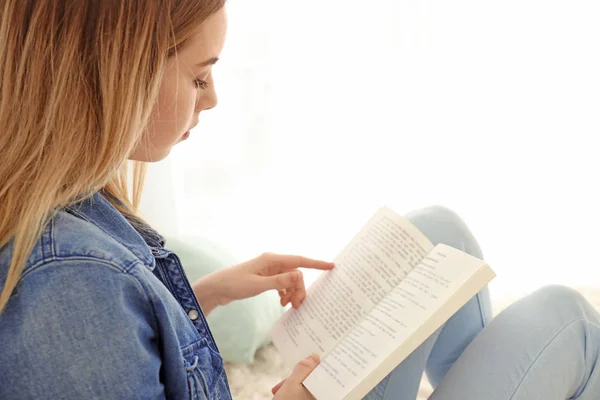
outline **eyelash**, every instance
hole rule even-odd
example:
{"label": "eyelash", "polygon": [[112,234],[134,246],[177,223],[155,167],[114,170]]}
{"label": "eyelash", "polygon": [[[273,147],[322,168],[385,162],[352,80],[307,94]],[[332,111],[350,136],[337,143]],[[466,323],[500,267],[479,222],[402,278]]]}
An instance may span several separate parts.
{"label": "eyelash", "polygon": [[209,83],[201,79],[195,79],[194,82],[195,87],[198,89],[206,90],[209,85]]}

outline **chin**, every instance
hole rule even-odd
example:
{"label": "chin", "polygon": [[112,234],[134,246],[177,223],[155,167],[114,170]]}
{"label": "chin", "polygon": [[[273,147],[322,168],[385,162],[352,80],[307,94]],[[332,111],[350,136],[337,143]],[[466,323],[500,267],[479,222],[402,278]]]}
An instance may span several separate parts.
{"label": "chin", "polygon": [[158,151],[155,148],[152,154],[139,154],[135,153],[130,156],[128,160],[135,161],[146,162],[150,163],[157,162],[163,160],[170,154],[171,148],[169,148],[163,151]]}

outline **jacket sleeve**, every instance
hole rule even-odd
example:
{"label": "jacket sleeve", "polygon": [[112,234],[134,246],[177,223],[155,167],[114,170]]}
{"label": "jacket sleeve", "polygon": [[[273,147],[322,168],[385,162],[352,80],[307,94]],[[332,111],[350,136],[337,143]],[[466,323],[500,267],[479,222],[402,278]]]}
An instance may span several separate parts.
{"label": "jacket sleeve", "polygon": [[157,343],[156,321],[152,306],[135,274],[128,273],[111,262],[86,258],[72,259],[54,261],[36,268],[23,277],[15,297],[8,303],[13,309],[6,315],[13,321],[0,321],[0,333],[4,349],[0,350],[0,361],[6,365],[4,380],[9,383],[0,390],[0,398],[13,399],[123,399],[164,399],[164,388],[160,379],[161,357]]}

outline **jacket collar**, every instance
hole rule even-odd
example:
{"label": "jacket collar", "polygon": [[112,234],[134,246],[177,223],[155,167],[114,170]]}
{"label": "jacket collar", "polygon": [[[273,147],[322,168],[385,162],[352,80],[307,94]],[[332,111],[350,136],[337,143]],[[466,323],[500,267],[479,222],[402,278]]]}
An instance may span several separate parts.
{"label": "jacket collar", "polygon": [[75,216],[85,220],[99,228],[133,253],[148,267],[152,270],[155,265],[153,254],[158,253],[157,249],[161,249],[164,245],[164,238],[148,225],[144,224],[138,230],[101,194],[98,192],[92,196],[80,202],[66,208],[66,211]]}

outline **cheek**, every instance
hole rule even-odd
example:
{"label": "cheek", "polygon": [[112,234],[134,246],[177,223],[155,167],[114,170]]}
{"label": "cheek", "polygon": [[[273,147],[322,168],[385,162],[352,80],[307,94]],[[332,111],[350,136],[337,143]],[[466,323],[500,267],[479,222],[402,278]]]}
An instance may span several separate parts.
{"label": "cheek", "polygon": [[176,85],[161,88],[157,105],[153,111],[151,127],[148,133],[154,146],[164,144],[171,143],[178,140],[190,126],[192,122],[196,101],[196,92],[191,83],[180,81],[178,92]]}
{"label": "cheek", "polygon": [[143,133],[141,140],[130,155],[130,159],[142,161],[158,161],[167,156],[171,149],[181,138],[184,133],[190,128],[193,123],[198,93],[191,80],[182,78],[177,80],[174,75],[168,74],[159,91],[159,96],[156,104],[152,111],[147,128]]}

